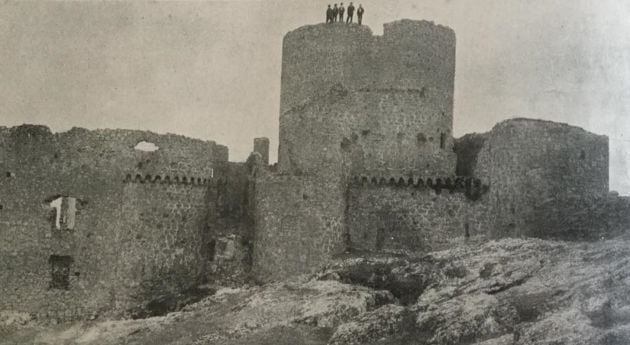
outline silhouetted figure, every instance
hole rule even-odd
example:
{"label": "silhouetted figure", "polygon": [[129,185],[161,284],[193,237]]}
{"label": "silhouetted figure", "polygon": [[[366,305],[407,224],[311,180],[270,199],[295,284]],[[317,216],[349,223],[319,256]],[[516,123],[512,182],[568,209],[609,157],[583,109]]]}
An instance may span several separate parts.
{"label": "silhouetted figure", "polygon": [[333,11],[330,4],[329,3],[326,13],[326,23],[332,23],[333,21]]}
{"label": "silhouetted figure", "polygon": [[333,22],[336,22],[337,20],[337,18],[339,10],[337,4],[334,4],[333,10],[331,11],[333,11],[332,16],[333,14]]}
{"label": "silhouetted figure", "polygon": [[342,2],[340,4],[338,12],[338,21],[342,23],[343,23],[344,19],[343,21],[345,9]]}
{"label": "silhouetted figure", "polygon": [[352,23],[353,21],[353,17],[355,8],[352,3],[351,1],[347,9],[347,16],[346,23]]}
{"label": "silhouetted figure", "polygon": [[362,22],[362,18],[364,11],[364,10],[361,4],[360,4],[357,10],[358,23],[360,26]]}

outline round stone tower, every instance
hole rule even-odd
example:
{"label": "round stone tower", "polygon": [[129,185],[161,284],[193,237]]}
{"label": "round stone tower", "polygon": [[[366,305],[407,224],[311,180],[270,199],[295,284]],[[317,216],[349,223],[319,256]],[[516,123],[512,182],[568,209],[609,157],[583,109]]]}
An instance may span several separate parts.
{"label": "round stone tower", "polygon": [[402,20],[384,25],[384,36],[373,36],[370,29],[364,26],[339,24],[324,24],[302,27],[287,34],[284,39],[281,90],[279,169],[284,172],[308,174],[337,173],[359,175],[454,175],[456,157],[453,151],[452,127],[455,60],[455,34],[451,29],[425,21]]}

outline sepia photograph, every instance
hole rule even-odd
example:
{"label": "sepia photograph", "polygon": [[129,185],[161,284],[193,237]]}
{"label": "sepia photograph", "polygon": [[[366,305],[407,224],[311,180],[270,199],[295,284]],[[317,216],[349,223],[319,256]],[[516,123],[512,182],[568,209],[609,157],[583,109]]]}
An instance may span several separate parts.
{"label": "sepia photograph", "polygon": [[630,345],[630,3],[626,0],[381,0],[338,1],[288,0],[109,1],[95,0],[32,1],[0,0],[0,345]]}

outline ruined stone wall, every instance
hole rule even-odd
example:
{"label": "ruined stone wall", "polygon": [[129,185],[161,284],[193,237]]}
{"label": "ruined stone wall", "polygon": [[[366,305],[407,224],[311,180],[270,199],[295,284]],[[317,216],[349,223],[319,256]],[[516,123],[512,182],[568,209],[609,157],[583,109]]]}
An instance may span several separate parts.
{"label": "ruined stone wall", "polygon": [[490,133],[478,154],[473,171],[474,175],[491,186],[489,202],[496,215],[496,222],[493,228],[497,235],[541,235],[537,218],[533,217],[534,210],[542,204],[551,200],[590,198],[605,196],[608,192],[608,137],[592,134],[580,128],[548,121],[524,119],[512,119],[497,124]]}
{"label": "ruined stone wall", "polygon": [[213,219],[230,219],[240,221],[247,216],[249,172],[245,163],[238,163],[230,162],[226,164],[224,169],[220,169],[215,176],[211,187],[214,191],[214,198],[209,201],[213,203],[216,210],[212,215]]}
{"label": "ruined stone wall", "polygon": [[255,230],[253,270],[258,281],[268,281],[281,279],[293,275],[312,272],[320,267],[335,254],[341,253],[345,249],[343,236],[345,201],[343,190],[339,180],[330,180],[282,175],[267,175],[258,177],[255,181]]}
{"label": "ruined stone wall", "polygon": [[[286,35],[284,39],[280,123],[279,171],[293,174],[312,173],[313,167],[323,166],[316,173],[348,164],[338,159],[340,149],[350,153],[350,167],[346,173],[381,173],[387,170],[403,173],[434,175],[454,173],[455,157],[452,153],[452,113],[455,61],[455,37],[452,30],[426,22],[404,20],[385,25],[384,36],[378,37],[372,36],[369,28],[343,25],[319,25],[302,27]],[[353,143],[357,150],[349,147]]]}
{"label": "ruined stone wall", "polygon": [[[210,186],[208,204],[209,211],[207,220],[208,226],[206,244],[211,252],[208,258],[209,266],[208,278],[211,283],[221,285],[233,285],[237,282],[242,282],[249,278],[251,267],[251,248],[253,244],[253,233],[254,229],[252,211],[252,202],[251,198],[249,169],[246,163],[235,163],[231,162],[226,165],[226,169],[219,171]],[[228,247],[227,243],[231,243]]]}
{"label": "ruined stone wall", "polygon": [[488,133],[480,134],[476,133],[468,134],[454,140],[454,144],[453,149],[457,156],[456,171],[456,175],[458,176],[475,177],[475,170],[479,156],[479,152],[483,147],[488,137]]}
{"label": "ruined stone wall", "polygon": [[199,285],[206,280],[205,264],[208,260],[206,243],[208,208],[208,182],[200,178],[188,177],[187,181],[179,180],[164,181],[151,176],[151,180],[129,181],[124,185],[120,228],[116,235],[118,263],[117,268],[118,291],[116,301],[116,309],[123,310],[141,309],[153,301],[166,298],[172,298]]}
{"label": "ruined stone wall", "polygon": [[[214,167],[225,164],[227,149],[214,143],[172,135],[160,135],[143,131],[103,130],[91,131],[75,128],[67,132],[54,134],[46,127],[25,125],[11,128],[0,127],[0,264],[6,269],[0,270],[1,289],[0,310],[8,309],[33,313],[62,320],[81,319],[93,314],[105,313],[116,306],[120,235],[126,226],[122,206],[128,193],[125,189],[125,180],[159,175],[164,179],[184,181],[182,177],[209,178]],[[59,197],[76,199],[76,210],[73,229],[56,229],[56,211],[50,204]],[[54,259],[70,263],[67,267],[68,289],[51,288]],[[156,151],[144,152],[133,149],[141,141],[152,142],[160,148]],[[166,257],[172,254],[162,247],[159,255]]]}
{"label": "ruined stone wall", "polygon": [[485,189],[474,190],[474,186],[468,180],[468,192],[466,188],[466,182],[457,186],[446,187],[435,179],[431,181],[415,180],[391,181],[378,179],[373,181],[361,181],[350,185],[346,217],[351,250],[366,251],[428,251],[444,249],[453,238],[460,237],[464,238],[486,234],[490,216],[484,199]]}
{"label": "ruined stone wall", "polygon": [[260,137],[262,138],[254,138],[254,145],[253,152],[256,152],[260,154],[261,158],[261,162],[264,166],[269,165],[269,155],[270,143],[269,139],[265,137]]}

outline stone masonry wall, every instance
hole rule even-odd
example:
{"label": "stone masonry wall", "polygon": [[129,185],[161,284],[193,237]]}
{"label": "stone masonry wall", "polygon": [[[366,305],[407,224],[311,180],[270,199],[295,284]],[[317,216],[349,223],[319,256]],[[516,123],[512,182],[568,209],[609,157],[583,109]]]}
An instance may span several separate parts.
{"label": "stone masonry wall", "polygon": [[537,237],[554,238],[573,240],[596,240],[612,238],[627,232],[630,228],[630,198],[609,195],[586,198],[571,198],[553,199],[536,205],[529,221],[535,223],[536,227],[532,229],[532,234]]}
{"label": "stone masonry wall", "polygon": [[116,234],[117,252],[117,277],[118,282],[116,300],[118,310],[142,310],[153,301],[176,296],[199,285],[206,280],[205,264],[208,260],[208,250],[206,246],[208,207],[208,183],[202,179],[171,181],[156,180],[154,176],[149,180],[128,180],[123,189],[123,198],[120,229]]}
{"label": "stone masonry wall", "polygon": [[255,220],[256,230],[254,244],[254,259],[253,271],[258,281],[268,281],[281,279],[293,275],[312,272],[321,266],[334,255],[340,253],[345,249],[343,236],[345,201],[343,190],[339,180],[325,180],[314,178],[279,175],[265,175],[257,178],[255,182]]}
{"label": "stone masonry wall", "polygon": [[474,177],[475,175],[474,171],[477,165],[477,161],[479,157],[479,152],[483,147],[488,137],[488,133],[480,134],[476,133],[467,134],[459,138],[455,139],[453,149],[457,156],[456,175],[459,176]]}
{"label": "stone masonry wall", "polygon": [[494,210],[496,223],[492,228],[497,236],[541,235],[538,221],[543,217],[533,217],[534,210],[543,204],[554,200],[573,199],[589,199],[606,196],[608,192],[608,137],[592,134],[580,128],[548,121],[524,119],[513,119],[499,123],[493,128],[478,154],[472,174],[491,186],[489,198],[490,207]]}
{"label": "stone masonry wall", "polygon": [[[90,131],[76,127],[67,132],[53,134],[44,126],[23,125],[11,128],[0,127],[0,267],[1,292],[0,310],[13,310],[31,313],[43,318],[55,318],[60,320],[83,319],[91,315],[107,313],[116,306],[119,256],[119,237],[125,225],[122,206],[125,200],[125,181],[127,177],[145,179],[147,175],[183,179],[183,177],[208,178],[214,168],[226,163],[228,149],[213,142],[190,139],[175,135],[159,135],[151,132],[116,130],[102,130]],[[59,198],[77,200],[73,229],[57,229],[55,219],[57,210],[50,204]],[[53,287],[54,270],[60,271],[68,277],[68,289]],[[133,149],[143,140],[160,148],[150,153]],[[159,255],[168,256],[167,250],[163,248]],[[55,266],[56,259],[62,266]]]}
{"label": "stone masonry wall", "polygon": [[345,220],[348,182],[355,175],[422,176],[452,176],[455,171],[456,158],[453,152],[452,127],[455,60],[455,35],[451,29],[427,22],[403,20],[385,25],[383,37],[374,37],[368,27],[355,25],[319,25],[302,27],[287,34],[283,40],[278,175],[266,174],[255,179],[253,196],[255,213],[254,270],[261,279],[271,280],[316,269],[333,255],[342,252],[348,243]]}
{"label": "stone masonry wall", "polygon": [[[428,175],[454,174],[455,156],[452,152],[452,115],[455,64],[455,35],[450,29],[427,22],[403,20],[385,25],[384,36],[374,37],[368,28],[351,25],[319,25],[302,27],[286,35],[284,39],[280,122],[279,171],[292,174],[310,173],[312,166],[323,166],[326,171],[330,165],[339,165],[338,152],[316,150],[327,145],[334,145],[334,150],[352,151],[350,155],[351,166],[346,173],[382,173],[386,170]],[[359,150],[351,149],[349,143],[360,146]]]}
{"label": "stone masonry wall", "polygon": [[385,175],[389,174],[430,176],[439,175],[453,175],[455,171],[456,156],[453,151],[452,128],[451,118],[435,112],[433,107],[425,107],[434,95],[432,89],[420,90],[365,89],[355,92],[349,91],[339,86],[324,96],[288,113],[281,125],[283,148],[287,151],[281,151],[282,166],[289,172],[300,174],[339,174],[343,176],[363,174],[370,175]]}
{"label": "stone masonry wall", "polygon": [[[237,163],[229,162],[225,169],[217,173],[210,186],[208,202],[208,230],[206,244],[211,254],[208,258],[209,267],[208,278],[211,283],[221,285],[233,285],[238,282],[242,282],[249,278],[251,267],[251,255],[253,243],[253,233],[254,229],[252,212],[249,169],[246,163]],[[227,240],[231,243],[229,249],[224,245]],[[231,253],[226,254],[226,250]]]}
{"label": "stone masonry wall", "polygon": [[376,251],[428,251],[444,249],[452,238],[483,235],[488,231],[489,216],[484,197],[471,198],[463,188],[451,189],[440,189],[417,180],[392,183],[388,181],[383,183],[364,182],[352,184],[349,189],[348,206],[346,216],[351,250],[375,252]]}
{"label": "stone masonry wall", "polygon": [[339,83],[348,89],[375,88],[410,89],[436,88],[442,99],[443,110],[447,116],[452,117],[455,64],[455,35],[452,29],[426,21],[402,20],[384,24],[384,36],[373,36],[371,30],[366,26],[350,25],[330,25],[324,24],[304,26],[288,33],[283,40],[281,87],[281,118],[286,111],[311,99],[324,95],[330,88]]}

